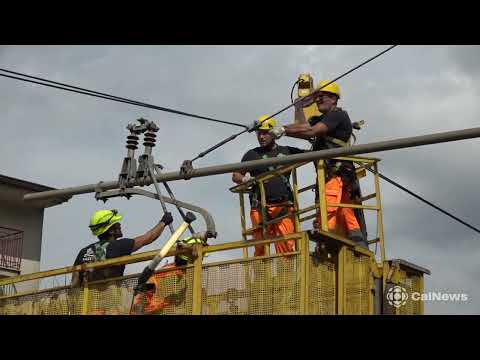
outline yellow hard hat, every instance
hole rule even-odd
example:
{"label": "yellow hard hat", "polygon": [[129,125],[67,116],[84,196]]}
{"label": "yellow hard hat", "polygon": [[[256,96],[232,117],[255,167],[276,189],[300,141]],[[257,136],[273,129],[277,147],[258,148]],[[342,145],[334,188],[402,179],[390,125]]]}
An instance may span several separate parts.
{"label": "yellow hard hat", "polygon": [[91,229],[93,236],[98,236],[104,233],[113,225],[121,220],[123,216],[119,214],[117,210],[98,210],[93,214],[91,218],[89,228]]}
{"label": "yellow hard hat", "polygon": [[[338,85],[335,82],[330,83],[330,81],[326,80],[321,80],[323,81],[320,81],[316,90],[318,90],[322,92],[327,92],[332,93],[338,96],[339,99],[341,96],[340,89]],[[327,84],[328,84],[329,82],[330,84],[324,87],[323,86]]]}
{"label": "yellow hard hat", "polygon": [[259,130],[269,130],[274,128],[275,126],[276,128],[276,120],[273,118],[269,118],[269,116],[267,115],[263,115],[259,117],[258,120],[261,124],[261,126],[256,129]]}

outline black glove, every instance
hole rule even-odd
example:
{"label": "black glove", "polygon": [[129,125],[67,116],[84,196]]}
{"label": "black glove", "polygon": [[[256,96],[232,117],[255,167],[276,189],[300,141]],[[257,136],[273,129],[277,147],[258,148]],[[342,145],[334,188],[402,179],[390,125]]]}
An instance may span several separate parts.
{"label": "black glove", "polygon": [[167,226],[173,222],[173,218],[170,212],[166,212],[161,219],[161,223],[162,222]]}

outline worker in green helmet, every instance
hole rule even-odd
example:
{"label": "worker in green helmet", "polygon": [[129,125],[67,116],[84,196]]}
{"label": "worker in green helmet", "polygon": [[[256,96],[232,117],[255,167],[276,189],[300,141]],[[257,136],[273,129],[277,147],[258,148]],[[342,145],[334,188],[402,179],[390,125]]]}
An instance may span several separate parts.
{"label": "worker in green helmet", "polygon": [[[120,221],[123,216],[116,210],[99,210],[94,213],[91,218],[89,227],[93,235],[98,237],[98,241],[87,246],[80,250],[74,263],[76,265],[129,255],[134,252],[156,240],[162,233],[165,227],[172,223],[173,219],[170,212],[166,212],[158,223],[153,228],[142,235],[132,238],[124,238],[122,233]],[[120,265],[102,269],[94,270],[89,273],[89,281],[96,281],[116,277],[123,276],[125,265]],[[79,286],[83,281],[84,277],[84,273],[74,273],[72,277],[72,287]]]}

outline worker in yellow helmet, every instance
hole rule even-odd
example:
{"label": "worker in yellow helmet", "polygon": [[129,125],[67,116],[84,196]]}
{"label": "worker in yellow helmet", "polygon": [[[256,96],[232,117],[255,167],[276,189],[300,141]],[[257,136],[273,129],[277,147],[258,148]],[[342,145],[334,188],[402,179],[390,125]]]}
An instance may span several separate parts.
{"label": "worker in yellow helmet", "polygon": [[[142,235],[132,238],[123,238],[120,221],[123,216],[116,210],[99,210],[94,213],[91,218],[89,227],[93,235],[98,237],[98,241],[87,246],[80,250],[73,265],[104,260],[117,257],[126,256],[153,242],[161,235],[165,227],[174,221],[170,212],[166,212],[158,223],[153,228]],[[103,269],[95,270],[89,273],[89,281],[94,281],[123,276],[125,265],[120,265]],[[72,286],[77,286],[81,284],[84,277],[84,273],[74,273],[72,277]]]}
{"label": "worker in yellow helmet", "polygon": [[[180,285],[179,283],[184,280],[185,272],[185,268],[181,268],[193,262],[193,258],[187,254],[176,254],[173,263],[168,263],[161,267],[161,269],[150,277],[146,283],[152,285],[150,289],[137,295],[134,299],[131,314],[159,314],[168,313],[169,309],[172,309],[185,301],[186,289],[186,284]],[[198,244],[203,244],[203,240],[195,237],[190,236],[177,243],[176,249],[178,250]],[[202,254],[205,257],[209,255],[206,252]]]}
{"label": "worker in yellow helmet", "polygon": [[[341,96],[340,88],[336,83],[322,80],[312,94],[296,102],[295,106],[297,119],[297,123],[272,129],[271,132],[277,139],[284,135],[300,139],[313,140],[313,151],[342,146],[347,146],[352,133],[352,126],[351,121],[346,111],[336,105]],[[345,162],[327,161],[326,202],[333,204],[350,202],[354,191],[352,184],[354,184],[356,179],[354,165],[350,162]],[[364,235],[361,230],[353,209],[349,208],[328,207],[328,229],[335,232],[337,225],[337,220],[341,220],[345,224],[348,237],[358,245],[369,248]],[[302,108],[311,105],[314,101],[322,115],[312,117],[308,121],[304,118]],[[321,223],[320,214],[318,214],[317,219],[319,226]]]}
{"label": "worker in yellow helmet", "polygon": [[[265,183],[266,202],[267,204],[266,213],[267,219],[262,219],[260,197],[260,190],[258,186],[254,184],[250,197],[250,205],[251,209],[250,214],[252,227],[257,227],[263,220],[268,221],[293,212],[293,196],[290,181],[290,173],[286,173],[282,175],[274,177]],[[276,120],[265,115],[259,118],[255,126],[257,139],[260,146],[250,150],[244,154],[241,160],[242,162],[246,161],[264,159],[301,153],[305,151],[294,147],[278,145],[271,131],[276,128]],[[268,237],[275,237],[290,234],[294,232],[294,224],[293,217],[287,217],[267,227]],[[234,172],[231,180],[239,185],[266,172],[274,170],[277,167],[263,167],[249,171],[251,172],[243,171]],[[275,243],[276,252],[281,253],[294,251],[294,240],[287,240],[287,241]],[[255,247],[255,256],[260,256],[264,255],[264,245],[259,245]],[[262,232],[260,229],[253,232],[253,236],[255,240],[262,240]]]}

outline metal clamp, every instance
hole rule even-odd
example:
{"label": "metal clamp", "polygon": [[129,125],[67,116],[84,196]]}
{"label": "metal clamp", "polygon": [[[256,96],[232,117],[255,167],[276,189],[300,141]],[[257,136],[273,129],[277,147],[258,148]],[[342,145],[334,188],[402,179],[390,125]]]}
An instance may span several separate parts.
{"label": "metal clamp", "polygon": [[191,179],[191,176],[189,176],[193,171],[192,161],[190,160],[185,160],[182,164],[180,168],[180,171],[181,175],[185,176],[185,180],[187,180]]}

